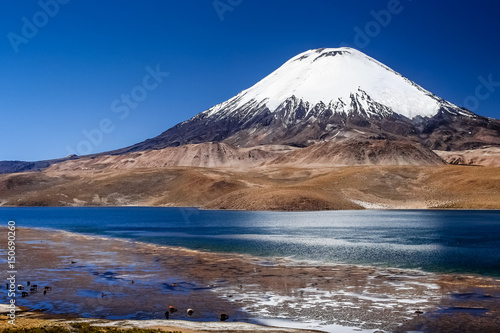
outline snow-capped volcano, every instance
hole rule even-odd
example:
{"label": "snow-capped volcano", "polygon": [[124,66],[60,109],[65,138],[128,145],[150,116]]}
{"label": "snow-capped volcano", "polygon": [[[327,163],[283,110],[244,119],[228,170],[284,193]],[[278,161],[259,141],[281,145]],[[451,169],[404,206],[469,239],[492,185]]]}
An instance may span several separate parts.
{"label": "snow-capped volcano", "polygon": [[190,119],[175,126],[156,137],[112,153],[120,153],[206,142],[223,142],[242,147],[248,147],[265,144],[281,144],[297,146],[307,146],[322,141],[339,141],[356,138],[385,139],[396,140],[400,139],[411,140],[433,149],[468,149],[490,144],[500,144],[500,121],[479,116],[440,98],[383,64],[359,51],[351,48],[322,48],[304,52],[292,58],[258,83],[226,101],[214,106]]}
{"label": "snow-capped volcano", "polygon": [[[352,96],[363,92],[373,100],[386,106],[393,112],[409,118],[417,116],[429,117],[435,115],[443,104],[449,107],[457,107],[441,99],[372,58],[352,48],[326,48],[306,51],[292,58],[275,71],[253,86],[227,101],[206,111],[208,115],[223,114],[243,107],[248,103],[265,103],[268,109],[272,112],[276,111],[287,99],[293,96],[297,99],[307,103],[311,108],[320,103],[337,112],[349,112]],[[370,116],[370,111],[364,98],[360,98],[361,102]],[[232,110],[221,112],[226,105],[232,105]]]}

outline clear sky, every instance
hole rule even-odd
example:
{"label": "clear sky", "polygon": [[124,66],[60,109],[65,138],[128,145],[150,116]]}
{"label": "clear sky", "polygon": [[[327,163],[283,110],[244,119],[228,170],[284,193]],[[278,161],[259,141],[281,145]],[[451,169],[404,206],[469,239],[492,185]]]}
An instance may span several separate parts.
{"label": "clear sky", "polygon": [[[500,5],[497,1],[353,0],[147,0],[135,1],[113,0],[106,1],[84,0],[0,1],[0,160],[40,160],[67,156],[71,152],[100,152],[127,146],[157,135],[174,125],[191,117],[253,85],[293,56],[311,48],[352,46],[375,58],[436,94],[458,105],[473,107],[475,112],[484,116],[500,118]],[[126,99],[125,95],[133,95],[135,99]]]}

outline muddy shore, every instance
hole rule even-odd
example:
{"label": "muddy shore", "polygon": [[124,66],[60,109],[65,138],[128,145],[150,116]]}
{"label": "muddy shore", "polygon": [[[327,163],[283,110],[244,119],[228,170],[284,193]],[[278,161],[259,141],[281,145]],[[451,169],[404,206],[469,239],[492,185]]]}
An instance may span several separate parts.
{"label": "muddy shore", "polygon": [[[189,326],[196,322],[205,323],[191,331],[197,331],[204,325],[219,321],[221,312],[229,315],[229,323],[238,322],[331,331],[338,325],[365,330],[401,331],[440,327],[451,328],[455,325],[462,325],[463,332],[498,330],[500,326],[500,279],[470,275],[433,274],[420,271],[334,264],[330,265],[318,265],[279,258],[259,258],[243,255],[201,252],[180,248],[161,246],[125,240],[81,235],[60,231],[21,228],[17,232],[18,285],[37,284],[39,289],[26,297],[18,297],[18,304],[43,317],[86,318],[117,320],[165,320],[165,313],[171,305],[178,310],[169,314],[169,321],[188,321],[183,331],[189,332]],[[46,286],[52,287],[44,294],[42,288]],[[7,303],[5,292],[0,302]],[[189,308],[193,309],[193,315],[186,314]]]}

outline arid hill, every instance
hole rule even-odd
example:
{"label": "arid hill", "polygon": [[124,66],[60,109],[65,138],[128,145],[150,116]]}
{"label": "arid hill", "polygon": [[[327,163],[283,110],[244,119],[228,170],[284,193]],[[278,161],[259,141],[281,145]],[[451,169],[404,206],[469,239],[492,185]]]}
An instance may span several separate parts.
{"label": "arid hill", "polygon": [[500,168],[444,165],[440,166],[357,166],[321,168],[262,167],[243,170],[212,168],[176,167],[61,171],[53,170],[14,174],[0,175],[0,203],[5,206],[174,206],[184,207],[188,206],[212,209],[267,210],[318,210],[384,208],[408,209],[431,208],[500,209]]}
{"label": "arid hill", "polygon": [[500,147],[487,147],[483,148],[471,150],[457,151],[435,151],[435,153],[448,163],[455,165],[478,165],[490,167],[500,167]]}
{"label": "arid hill", "polygon": [[268,165],[278,165],[300,167],[348,166],[365,165],[441,165],[446,164],[440,157],[430,150],[416,143],[408,141],[372,140],[348,140],[340,142],[330,142],[318,143],[302,149],[298,149],[290,153],[284,154],[269,162]]}
{"label": "arid hill", "polygon": [[53,171],[78,170],[126,169],[139,168],[190,167],[228,168],[246,169],[266,165],[294,167],[321,167],[367,165],[444,165],[444,161],[432,151],[410,141],[368,140],[348,140],[341,142],[324,142],[315,144],[305,148],[277,145],[260,146],[249,148],[239,148],[223,143],[214,143],[190,144],[182,146],[128,153],[120,155],[105,155],[85,157],[78,159],[69,160],[54,164],[48,169]]}
{"label": "arid hill", "polygon": [[[448,166],[437,154],[413,142],[367,139],[317,143],[305,148],[277,145],[260,146],[252,148],[239,148],[223,143],[205,143],[123,154],[86,157],[59,162],[42,171],[0,175],[0,206],[190,206],[211,209],[262,210],[281,210],[285,211],[384,208],[408,209],[413,208],[469,208],[500,209],[500,167]],[[484,156],[495,156],[496,149],[484,150]],[[453,152],[438,152],[444,158],[451,158]],[[488,161],[484,159],[471,164]]]}
{"label": "arid hill", "polygon": [[251,168],[277,156],[282,152],[291,151],[293,147],[272,146],[241,149],[229,145],[224,143],[210,143],[192,144],[176,147],[170,147],[158,150],[150,150],[139,152],[128,153],[121,155],[104,155],[85,157],[52,165],[49,170],[61,170],[110,169],[151,168],[177,166],[211,167]]}

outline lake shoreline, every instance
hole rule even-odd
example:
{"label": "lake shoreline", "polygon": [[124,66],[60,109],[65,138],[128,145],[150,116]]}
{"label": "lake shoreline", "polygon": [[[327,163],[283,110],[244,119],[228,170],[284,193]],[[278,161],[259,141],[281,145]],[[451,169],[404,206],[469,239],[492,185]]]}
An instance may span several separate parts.
{"label": "lake shoreline", "polygon": [[[350,208],[346,209],[304,210],[276,210],[270,209],[266,210],[238,209],[210,208],[206,208],[202,206],[187,206],[165,205],[74,205],[52,206],[26,206],[2,205],[0,202],[0,208],[62,208],[142,208],[166,208],[189,209],[193,209],[201,211],[228,212],[257,212],[280,213],[301,213],[324,212],[349,211],[428,211],[500,211],[500,208],[464,208],[422,207],[414,207],[410,205],[406,208],[396,208],[400,206],[379,208],[375,207],[362,207],[358,209],[354,209]],[[366,203],[377,207],[378,203]]]}
{"label": "lake shoreline", "polygon": [[[333,325],[371,329],[396,330],[400,325],[415,326],[425,318],[432,322],[437,321],[424,314],[439,313],[440,309],[478,307],[492,309],[490,316],[498,316],[497,307],[500,290],[500,279],[464,274],[438,274],[412,270],[382,268],[342,264],[320,265],[304,262],[300,265],[296,262],[281,258],[261,258],[248,255],[196,251],[179,247],[163,246],[129,240],[85,235],[45,229],[20,228],[18,239],[20,248],[19,261],[31,268],[18,275],[43,284],[50,284],[52,288],[45,296],[40,292],[20,300],[32,310],[41,310],[46,313],[63,314],[93,318],[97,315],[109,319],[161,319],[170,305],[180,310],[171,314],[170,319],[215,322],[220,312],[229,314],[230,320],[257,323],[260,318],[284,318],[297,328],[303,328],[302,322],[309,322],[309,329],[320,329]],[[196,309],[192,318],[185,314],[187,307]],[[471,293],[484,296],[465,299]],[[67,310],[76,305],[77,314]],[[462,314],[458,309],[456,315],[469,315],[465,309]]]}
{"label": "lake shoreline", "polygon": [[[354,209],[352,208],[327,209],[313,210],[290,210],[268,209],[242,209],[232,208],[228,209],[222,208],[207,208],[203,206],[164,205],[135,205],[131,204],[127,205],[76,205],[78,204],[73,205],[49,206],[43,205],[39,206],[35,205],[24,205],[20,206],[10,205],[3,205],[0,201],[0,209],[5,208],[69,208],[67,209],[76,208],[165,208],[192,209],[202,211],[227,212],[246,212],[291,213],[311,213],[315,212],[358,211],[435,211],[500,211],[500,207],[490,208],[480,208],[430,207],[426,207],[412,204],[408,204],[407,207],[401,207],[404,205],[396,205],[392,207],[385,204],[381,204],[373,202],[366,202],[367,206]],[[384,205],[384,207],[378,207]]]}

